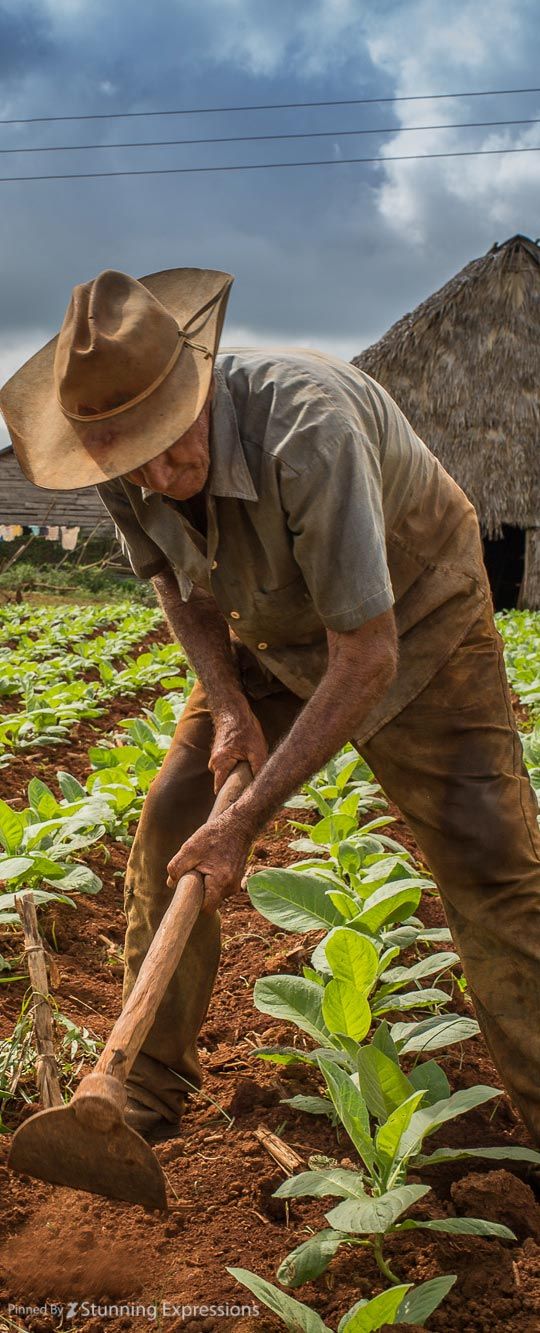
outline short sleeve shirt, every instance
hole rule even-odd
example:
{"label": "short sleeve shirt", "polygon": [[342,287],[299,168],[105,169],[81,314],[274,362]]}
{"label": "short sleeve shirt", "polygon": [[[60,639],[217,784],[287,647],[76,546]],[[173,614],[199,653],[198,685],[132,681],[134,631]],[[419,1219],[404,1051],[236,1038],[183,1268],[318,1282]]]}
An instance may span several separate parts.
{"label": "short sleeve shirt", "polygon": [[460,642],[490,597],[475,509],[424,444],[388,393],[359,368],[312,351],[291,350],[229,349],[217,356],[210,439],[211,465],[206,489],[207,535],[190,521],[190,506],[118,479],[97,487],[137,576],[148,579],[170,565],[185,601],[194,585],[211,593],[232,630],[274,678],[305,700],[314,692],[327,666],[327,631],[350,632],[393,606],[400,640],[399,670],[391,687],[365,720],[361,736],[364,741],[419,693]]}

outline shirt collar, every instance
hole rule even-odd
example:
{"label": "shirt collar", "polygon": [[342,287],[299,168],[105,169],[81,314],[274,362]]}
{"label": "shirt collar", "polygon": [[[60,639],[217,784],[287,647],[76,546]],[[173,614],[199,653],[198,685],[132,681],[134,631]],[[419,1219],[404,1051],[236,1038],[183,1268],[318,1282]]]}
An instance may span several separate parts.
{"label": "shirt collar", "polygon": [[[242,446],[237,419],[232,398],[222,371],[215,368],[215,388],[211,407],[209,493],[215,496],[254,501],[258,501],[258,494],[247,465]],[[150,488],[141,487],[142,497],[145,502],[155,494]]]}

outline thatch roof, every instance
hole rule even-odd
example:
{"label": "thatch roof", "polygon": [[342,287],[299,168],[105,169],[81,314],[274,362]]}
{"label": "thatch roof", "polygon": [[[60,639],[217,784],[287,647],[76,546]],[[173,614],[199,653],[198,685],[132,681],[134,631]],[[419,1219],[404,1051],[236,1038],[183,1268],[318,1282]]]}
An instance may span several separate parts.
{"label": "thatch roof", "polygon": [[378,342],[364,351],[353,362],[387,388],[423,439],[474,503],[486,536],[499,536],[502,522],[525,527],[540,525],[540,244],[518,234],[472,262],[412,312],[400,319]]}

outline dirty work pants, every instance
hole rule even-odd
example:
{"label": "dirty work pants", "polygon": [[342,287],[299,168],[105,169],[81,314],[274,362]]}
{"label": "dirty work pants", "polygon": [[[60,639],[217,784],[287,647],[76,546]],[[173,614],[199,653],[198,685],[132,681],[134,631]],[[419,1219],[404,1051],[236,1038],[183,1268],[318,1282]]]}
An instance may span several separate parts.
{"label": "dirty work pants", "polygon": [[[505,675],[501,641],[488,606],[446,664],[412,703],[360,748],[387,796],[402,812],[439,887],[452,935],[461,957],[478,1020],[501,1079],[536,1140],[540,1143],[540,837],[537,802],[526,774]],[[166,863],[181,844],[206,818],[213,800],[212,781],[207,769],[212,729],[202,689],[194,689],[164,763],[148,794],[131,854],[126,883],[127,918],[125,996],[129,991],[167,902]],[[209,1001],[219,957],[219,920],[201,916],[129,1081],[131,1095],[173,1120],[182,1104],[182,1074],[193,1086],[201,1083],[195,1041]],[[286,690],[251,702],[272,747],[291,725],[302,703]]]}

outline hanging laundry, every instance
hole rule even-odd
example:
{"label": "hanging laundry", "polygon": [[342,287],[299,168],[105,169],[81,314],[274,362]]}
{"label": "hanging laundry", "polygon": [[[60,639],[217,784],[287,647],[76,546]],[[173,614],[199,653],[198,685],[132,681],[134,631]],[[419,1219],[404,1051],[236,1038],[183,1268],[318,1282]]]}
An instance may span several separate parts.
{"label": "hanging laundry", "polygon": [[18,524],[11,524],[7,525],[3,524],[0,527],[0,538],[5,541],[10,542],[14,540],[17,537],[22,535],[23,531],[22,525]]}
{"label": "hanging laundry", "polygon": [[38,525],[32,524],[34,525],[30,525],[30,531],[33,536],[39,536],[41,530],[39,525]]}
{"label": "hanging laundry", "polygon": [[55,526],[47,526],[45,534],[46,541],[57,541],[59,538],[59,525]]}
{"label": "hanging laundry", "polygon": [[75,549],[80,529],[79,527],[71,527],[61,526],[61,545],[63,550],[67,551],[71,551]]}

